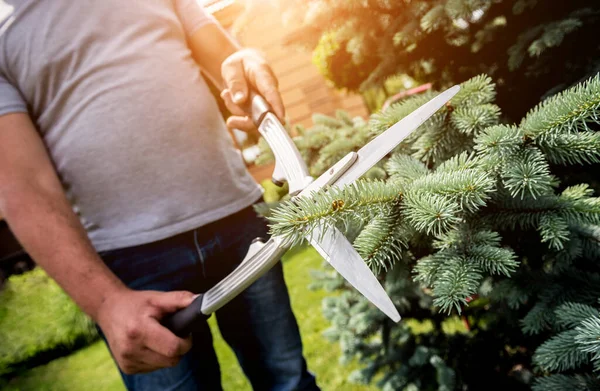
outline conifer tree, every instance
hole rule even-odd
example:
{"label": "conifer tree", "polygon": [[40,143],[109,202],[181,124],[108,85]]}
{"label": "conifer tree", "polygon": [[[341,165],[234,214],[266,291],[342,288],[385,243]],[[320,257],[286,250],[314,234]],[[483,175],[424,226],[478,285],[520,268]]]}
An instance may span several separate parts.
{"label": "conifer tree", "polygon": [[[599,165],[600,55],[600,10],[595,1],[509,0],[492,1],[478,0],[278,0],[287,25],[296,30],[292,38],[312,51],[315,65],[338,88],[364,93],[373,88],[387,88],[389,77],[406,74],[417,82],[430,82],[437,91],[464,80],[461,93],[357,183],[342,189],[327,189],[313,202],[284,199],[281,203],[261,210],[269,219],[273,233],[282,234],[295,244],[302,242],[302,235],[320,223],[335,224],[345,233],[382,282],[404,318],[399,324],[392,324],[329,267],[315,273],[315,286],[339,292],[323,301],[323,309],[332,326],[325,335],[342,346],[342,360],[358,357],[364,366],[352,376],[356,381],[376,381],[383,390],[479,390],[484,389],[599,390],[600,344],[600,234]],[[348,152],[356,150],[433,96],[432,91],[404,100],[363,120],[338,112],[334,118],[315,114],[313,128],[301,129],[295,140],[315,176]]]}
{"label": "conifer tree", "polygon": [[314,62],[320,70],[336,87],[355,91],[384,86],[385,79],[398,74],[409,75],[418,82],[431,82],[440,91],[447,85],[484,73],[497,82],[498,96],[496,102],[510,120],[516,122],[541,99],[584,79],[600,70],[600,47],[597,42],[600,31],[600,12],[596,0],[574,0],[566,1],[544,0],[406,0],[400,1],[378,0],[277,0],[286,25],[293,34],[291,41],[312,50]]}
{"label": "conifer tree", "polygon": [[[314,286],[341,292],[323,301],[323,312],[332,324],[325,336],[341,345],[343,361],[357,356],[364,366],[352,375],[355,381],[376,381],[383,390],[473,390],[490,389],[579,390],[600,389],[600,263],[600,201],[597,184],[581,182],[575,174],[600,161],[600,79],[598,75],[538,104],[518,123],[506,123],[495,101],[496,86],[489,77],[480,75],[463,82],[461,91],[359,182],[342,188],[331,188],[316,195],[314,201],[285,199],[265,212],[273,232],[298,245],[312,228],[323,223],[336,225],[349,236],[358,252],[378,275],[404,319],[395,325],[341,279],[333,269],[327,267],[315,273]],[[433,91],[401,101],[365,120],[338,112],[335,118],[315,114],[313,127],[299,130],[295,141],[315,176],[344,155],[359,148],[433,96]]]}

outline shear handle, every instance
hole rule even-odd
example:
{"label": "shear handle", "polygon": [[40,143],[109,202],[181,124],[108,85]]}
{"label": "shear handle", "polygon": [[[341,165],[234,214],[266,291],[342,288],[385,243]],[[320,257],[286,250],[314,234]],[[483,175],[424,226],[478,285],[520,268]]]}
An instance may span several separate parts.
{"label": "shear handle", "polygon": [[197,329],[199,322],[204,322],[214,312],[229,302],[255,281],[271,269],[279,260],[288,248],[278,240],[272,238],[264,242],[258,237],[251,245],[245,257],[238,267],[222,280],[206,292],[195,299],[189,306],[174,313],[168,315],[162,319],[161,323],[175,334],[183,338],[187,337],[193,330]]}
{"label": "shear handle", "polygon": [[274,111],[270,105],[262,96],[252,89],[250,89],[248,98],[246,102],[241,105],[242,109],[247,113],[249,113],[252,120],[256,127],[259,127],[267,113],[271,112],[272,114]]}
{"label": "shear handle", "polygon": [[185,338],[195,329],[199,322],[209,318],[211,315],[205,315],[202,311],[202,306],[204,295],[200,294],[190,305],[182,309],[163,318],[161,324],[167,328],[180,338]]}

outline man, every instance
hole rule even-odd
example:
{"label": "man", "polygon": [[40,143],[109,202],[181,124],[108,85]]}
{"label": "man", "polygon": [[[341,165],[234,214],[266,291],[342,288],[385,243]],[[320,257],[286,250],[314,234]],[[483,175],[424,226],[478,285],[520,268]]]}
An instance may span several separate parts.
{"label": "man", "polygon": [[[257,218],[250,206],[261,198],[261,190],[247,172],[219,114],[218,107],[200,73],[200,67],[223,91],[222,96],[232,114],[228,125],[246,130],[253,126],[238,105],[245,101],[250,86],[262,93],[282,118],[284,112],[276,80],[263,58],[252,50],[241,50],[198,5],[196,0],[51,0],[0,0],[0,211],[27,252],[44,268],[100,327],[129,390],[220,390],[220,374],[208,326],[202,326],[189,339],[180,339],[159,324],[162,317],[191,303],[195,294],[206,290],[238,265],[254,237],[267,234],[265,223]],[[291,309],[279,264],[216,314],[221,332],[234,351],[247,377],[256,390],[318,390],[305,364],[297,325]]]}

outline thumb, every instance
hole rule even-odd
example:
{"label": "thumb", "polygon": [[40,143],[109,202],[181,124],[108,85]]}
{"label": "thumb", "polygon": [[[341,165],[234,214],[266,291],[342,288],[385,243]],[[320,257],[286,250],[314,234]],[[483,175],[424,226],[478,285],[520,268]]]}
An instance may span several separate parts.
{"label": "thumb", "polygon": [[170,313],[186,307],[190,305],[196,297],[193,293],[186,291],[174,291],[170,292],[157,292],[150,298],[150,302],[152,306],[156,307],[160,312],[165,313]]}
{"label": "thumb", "polygon": [[241,60],[225,61],[222,67],[222,76],[226,86],[230,91],[234,104],[241,104],[247,99],[248,93],[248,86],[243,65]]}

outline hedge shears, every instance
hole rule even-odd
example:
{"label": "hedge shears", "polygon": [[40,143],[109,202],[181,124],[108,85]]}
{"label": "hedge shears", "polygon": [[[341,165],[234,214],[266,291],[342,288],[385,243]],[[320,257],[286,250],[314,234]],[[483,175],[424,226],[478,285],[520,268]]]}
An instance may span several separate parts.
{"label": "hedge shears", "polygon": [[[350,152],[315,180],[310,176],[306,165],[293,141],[266,101],[258,94],[252,93],[249,99],[252,119],[261,134],[265,138],[275,157],[275,165],[273,173],[273,182],[280,184],[287,181],[292,202],[296,196],[312,198],[313,194],[329,187],[352,184],[388,154],[410,134],[440,109],[459,91],[460,87],[456,85],[441,93],[386,130],[356,152]],[[204,320],[235,297],[274,266],[290,247],[290,243],[280,236],[273,236],[266,242],[259,238],[254,240],[241,264],[226,277],[206,292],[198,295],[189,306],[164,318],[161,322],[178,336],[185,337],[193,331],[197,322]],[[391,319],[396,323],[401,319],[395,306],[375,276],[345,236],[336,227],[320,225],[304,237],[332,267],[352,286]]]}

